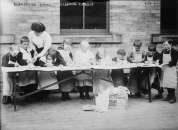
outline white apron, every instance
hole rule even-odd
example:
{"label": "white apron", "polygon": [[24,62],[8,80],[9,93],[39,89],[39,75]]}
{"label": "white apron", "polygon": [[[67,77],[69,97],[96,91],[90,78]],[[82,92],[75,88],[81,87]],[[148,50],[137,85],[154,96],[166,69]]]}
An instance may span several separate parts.
{"label": "white apron", "polygon": [[[176,88],[177,86],[177,75],[176,66],[170,67],[168,65],[165,65],[164,69],[163,67],[163,87],[166,88]],[[171,59],[171,58],[170,54],[163,54],[163,64],[168,64]]]}

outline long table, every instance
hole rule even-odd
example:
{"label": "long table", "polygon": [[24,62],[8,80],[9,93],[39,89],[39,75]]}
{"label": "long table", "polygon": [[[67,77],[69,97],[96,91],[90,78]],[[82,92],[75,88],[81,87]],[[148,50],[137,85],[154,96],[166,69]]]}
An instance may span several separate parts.
{"label": "long table", "polygon": [[[93,71],[96,70],[112,70],[123,69],[140,68],[145,68],[150,69],[158,67],[161,68],[161,66],[156,64],[152,64],[136,63],[129,63],[127,64],[120,64],[96,65],[82,66],[78,65],[66,66],[61,66],[45,67],[33,66],[29,66],[11,67],[1,67],[2,72],[7,72],[16,73],[26,71],[44,71],[48,72],[55,71],[80,71],[80,73],[78,73],[75,75],[71,77],[69,77],[63,80],[52,83],[46,86],[42,87],[39,89],[24,95],[19,97],[20,98],[24,98],[28,96],[32,95],[41,91],[45,89],[54,86],[52,85],[60,84],[71,79],[76,77],[77,76],[81,74],[85,71],[88,70],[92,72],[92,81],[93,79]],[[16,80],[14,76],[13,85],[13,91],[12,95],[13,99],[14,111],[16,111]],[[149,97],[149,102],[152,102],[151,93],[151,86],[148,78]],[[148,77],[150,78],[149,75]]]}

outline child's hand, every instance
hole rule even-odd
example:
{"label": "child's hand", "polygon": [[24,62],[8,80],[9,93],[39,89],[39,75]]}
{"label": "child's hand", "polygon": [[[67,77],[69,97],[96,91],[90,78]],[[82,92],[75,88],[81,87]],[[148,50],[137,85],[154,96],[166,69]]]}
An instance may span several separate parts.
{"label": "child's hand", "polygon": [[76,75],[76,71],[72,71],[73,75]]}
{"label": "child's hand", "polygon": [[16,62],[14,65],[15,67],[19,67],[20,65]]}
{"label": "child's hand", "polygon": [[48,67],[52,67],[54,65],[50,63],[46,63],[47,68]]}

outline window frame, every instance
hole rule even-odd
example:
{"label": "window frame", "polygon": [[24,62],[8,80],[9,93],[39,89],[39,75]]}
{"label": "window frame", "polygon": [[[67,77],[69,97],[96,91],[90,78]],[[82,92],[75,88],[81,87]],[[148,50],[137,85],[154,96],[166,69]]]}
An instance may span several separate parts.
{"label": "window frame", "polygon": [[[109,4],[110,0],[109,0],[107,1],[106,2],[106,29],[61,29],[61,26],[60,29],[60,34],[65,35],[79,35],[77,34],[91,35],[102,34],[104,35],[109,34],[109,25],[110,25],[109,21],[110,17],[110,12],[109,14],[110,10],[110,5],[109,7],[110,3]],[[61,16],[60,14],[60,18],[61,20]]]}

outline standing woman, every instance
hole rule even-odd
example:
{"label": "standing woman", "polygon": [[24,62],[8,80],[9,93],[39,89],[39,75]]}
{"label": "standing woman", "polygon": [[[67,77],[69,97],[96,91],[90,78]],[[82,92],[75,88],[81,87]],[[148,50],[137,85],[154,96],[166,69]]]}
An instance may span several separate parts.
{"label": "standing woman", "polygon": [[51,46],[52,40],[50,35],[45,31],[46,29],[45,25],[44,24],[39,22],[34,22],[36,23],[32,23],[31,27],[31,31],[29,32],[28,36],[30,40],[31,46],[34,47],[35,51],[36,49],[37,55],[36,54],[35,59],[37,59],[37,62],[36,60],[35,65],[38,65],[39,61],[40,58],[45,55],[48,50]]}
{"label": "standing woman", "polygon": [[169,101],[169,103],[175,103],[176,101],[175,90],[177,86],[177,74],[176,67],[178,59],[178,43],[177,45],[175,41],[167,41],[163,43],[164,50],[163,51],[163,87],[167,89],[168,93],[167,97],[163,100],[165,101]]}

